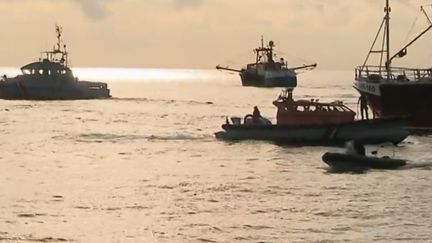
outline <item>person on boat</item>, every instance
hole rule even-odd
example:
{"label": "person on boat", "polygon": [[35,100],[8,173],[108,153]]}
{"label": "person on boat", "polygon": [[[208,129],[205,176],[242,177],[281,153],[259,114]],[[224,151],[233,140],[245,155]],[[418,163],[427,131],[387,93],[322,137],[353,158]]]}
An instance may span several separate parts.
{"label": "person on boat", "polygon": [[274,62],[273,57],[271,52],[268,52],[267,54],[267,58],[269,63],[274,64]]}
{"label": "person on boat", "polygon": [[358,102],[359,102],[360,105],[361,117],[362,120],[369,120],[368,111],[368,104],[367,99],[365,95],[361,95]]}
{"label": "person on boat", "polygon": [[262,117],[259,110],[257,106],[254,106],[253,112],[252,114],[255,120],[256,119],[260,118]]}
{"label": "person on boat", "polygon": [[357,141],[353,140],[347,142],[345,147],[346,149],[346,153],[352,155],[356,155],[365,156],[366,154],[366,153],[364,145]]}
{"label": "person on boat", "polygon": [[244,123],[250,125],[255,125],[260,124],[260,122],[262,117],[260,112],[257,106],[254,106],[252,114],[250,114],[246,115],[244,119]]}
{"label": "person on boat", "polygon": [[247,115],[245,118],[245,122],[246,124],[263,125],[271,125],[271,121],[263,117],[262,116],[257,106],[254,106],[254,109],[252,115]]}

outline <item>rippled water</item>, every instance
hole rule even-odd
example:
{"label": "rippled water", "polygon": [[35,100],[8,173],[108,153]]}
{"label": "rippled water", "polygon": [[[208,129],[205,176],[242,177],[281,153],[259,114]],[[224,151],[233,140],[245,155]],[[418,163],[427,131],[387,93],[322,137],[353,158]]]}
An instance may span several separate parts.
{"label": "rippled water", "polygon": [[[432,242],[432,205],[430,201],[432,194],[432,156],[430,152],[432,136],[410,137],[398,147],[386,145],[379,149],[379,154],[411,159],[410,165],[405,169],[393,171],[371,171],[361,174],[332,174],[321,160],[322,153],[337,148],[280,146],[264,142],[250,142],[228,143],[215,140],[213,135],[228,116],[251,113],[253,105],[258,105],[264,115],[274,119],[275,109],[271,103],[279,94],[280,89],[241,88],[238,76],[211,71],[191,71],[168,70],[168,78],[161,69],[151,75],[144,71],[135,71],[135,77],[112,73],[117,79],[109,83],[114,98],[110,100],[38,102],[34,101],[0,101],[1,152],[0,157],[0,242],[351,242]],[[301,76],[300,88],[296,90],[295,97],[318,97],[323,101],[336,99],[344,101],[356,110],[356,92],[351,88],[352,72],[314,71]],[[81,69],[81,78],[95,79],[95,74]],[[101,80],[109,80],[109,72],[98,70]]]}

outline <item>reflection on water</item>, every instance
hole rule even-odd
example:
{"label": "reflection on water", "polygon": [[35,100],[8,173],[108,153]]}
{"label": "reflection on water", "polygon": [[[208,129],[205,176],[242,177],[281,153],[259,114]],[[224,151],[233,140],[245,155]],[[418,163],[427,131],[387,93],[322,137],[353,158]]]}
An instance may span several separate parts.
{"label": "reflection on water", "polygon": [[[321,162],[321,155],[332,148],[318,147],[291,147],[262,142],[227,143],[215,140],[213,136],[227,116],[251,113],[253,105],[259,105],[262,115],[275,119],[275,107],[270,103],[279,95],[280,89],[241,88],[239,77],[214,71],[138,70],[130,74],[112,73],[103,69],[77,71],[81,79],[107,80],[115,98],[107,100],[63,101],[0,101],[1,154],[0,161],[0,242],[320,242],[427,242],[431,240],[431,203],[430,136],[412,137],[398,147],[385,146],[379,149],[379,154],[406,158],[411,161],[407,169],[392,171],[371,171],[361,174],[335,174],[327,172],[327,166]],[[355,109],[357,96],[351,86],[352,72],[324,72],[314,71],[301,76],[295,95],[300,98],[318,98],[323,101],[341,99]],[[370,146],[369,151],[378,149]]]}
{"label": "reflection on water", "polygon": [[160,69],[116,68],[74,68],[73,70],[77,76],[83,79],[90,80],[113,81],[125,81],[148,82],[165,82],[186,81],[190,82],[215,80],[216,77],[226,79],[226,75],[224,75],[219,71],[184,69]]}
{"label": "reflection on water", "polygon": [[[176,81],[195,82],[212,81],[220,79],[229,79],[231,76],[216,70],[207,70],[185,69],[160,69],[154,68],[150,69],[136,68],[72,68],[74,75],[81,80],[111,82],[161,82],[178,82]],[[15,76],[21,74],[20,68],[8,67],[0,67],[0,75],[6,74],[9,77]]]}

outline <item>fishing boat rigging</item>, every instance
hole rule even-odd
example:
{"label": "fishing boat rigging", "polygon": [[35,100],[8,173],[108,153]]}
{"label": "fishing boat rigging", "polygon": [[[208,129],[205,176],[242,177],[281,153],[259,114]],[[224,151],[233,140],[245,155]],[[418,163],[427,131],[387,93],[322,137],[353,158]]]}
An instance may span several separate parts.
{"label": "fishing boat rigging", "polygon": [[[422,68],[400,67],[392,65],[396,58],[404,58],[408,53],[408,49],[421,38],[432,29],[432,22],[423,6],[420,10],[422,15],[426,16],[429,25],[418,34],[405,45],[393,54],[391,54],[391,42],[390,33],[391,29],[390,20],[390,15],[392,11],[389,0],[386,0],[385,15],[378,31],[363,65],[357,67],[355,71],[355,76],[354,87],[367,102],[375,117],[389,117],[400,116],[407,117],[409,121],[409,126],[414,129],[432,129],[432,99],[430,95],[432,91],[432,67]],[[369,65],[370,57],[374,54],[379,54],[379,61],[378,65]],[[383,42],[376,48],[379,39]]]}

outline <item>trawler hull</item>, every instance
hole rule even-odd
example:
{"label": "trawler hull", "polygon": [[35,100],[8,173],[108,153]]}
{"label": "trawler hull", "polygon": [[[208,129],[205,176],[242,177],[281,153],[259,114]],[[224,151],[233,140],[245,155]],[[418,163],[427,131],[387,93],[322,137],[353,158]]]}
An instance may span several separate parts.
{"label": "trawler hull", "polygon": [[367,99],[369,106],[377,117],[393,117],[398,116],[407,118],[407,125],[414,130],[432,130],[432,82],[428,81],[422,82],[390,83],[387,84],[373,83],[362,81],[356,81],[354,84],[355,89],[362,95],[364,95]]}
{"label": "trawler hull", "polygon": [[285,74],[271,73],[261,74],[254,72],[241,72],[240,75],[243,86],[264,87],[282,87],[293,88],[297,87],[297,76],[289,74]]}
{"label": "trawler hull", "polygon": [[376,119],[372,120],[357,121],[335,124],[303,125],[239,125],[225,124],[221,127],[225,130],[215,133],[216,138],[223,140],[235,141],[244,140],[256,140],[271,141],[279,143],[294,144],[317,145],[332,145],[336,144],[343,145],[346,141],[355,140],[365,144],[377,144],[389,142],[397,144],[404,140],[410,134],[404,127],[404,120],[400,119]]}

